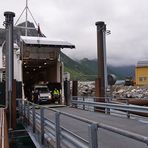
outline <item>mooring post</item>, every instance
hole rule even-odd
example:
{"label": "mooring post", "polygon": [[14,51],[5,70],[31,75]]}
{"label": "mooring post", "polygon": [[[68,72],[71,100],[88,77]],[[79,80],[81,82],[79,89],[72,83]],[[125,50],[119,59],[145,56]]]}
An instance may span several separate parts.
{"label": "mooring post", "polygon": [[104,22],[100,21],[98,22],[96,22],[97,30],[97,47],[98,63],[98,79],[100,79],[100,85],[102,85],[98,87],[100,87],[100,94],[99,94],[100,96],[98,97],[106,97],[106,93],[107,77],[107,73],[106,58],[106,24]]}
{"label": "mooring post", "polygon": [[66,105],[68,105],[66,106],[70,105],[70,81],[67,80],[67,78],[64,82],[64,94],[65,102],[64,100],[65,104]]}
{"label": "mooring post", "polygon": [[12,92],[13,84],[12,86],[13,82],[13,18],[15,17],[15,13],[11,12],[7,11],[9,12],[4,12],[5,20],[4,25],[5,23],[6,37],[6,48],[5,52],[6,56],[6,106],[8,107],[9,111],[9,129],[13,128],[12,127],[12,114],[11,116],[12,108]]}
{"label": "mooring post", "polygon": [[[99,83],[97,84],[96,85],[96,102],[105,102],[106,93],[107,83],[107,73],[106,56],[106,24],[104,22],[100,21],[98,22],[96,22],[97,30],[97,48],[98,64],[98,77],[96,81],[96,83]],[[102,110],[102,109],[99,108],[95,108],[96,111]],[[104,113],[105,109],[103,109],[103,110]]]}
{"label": "mooring post", "polygon": [[[79,81],[75,80],[73,81],[72,82],[72,96],[74,100],[78,100],[78,82]],[[77,108],[78,104],[73,105]]]}

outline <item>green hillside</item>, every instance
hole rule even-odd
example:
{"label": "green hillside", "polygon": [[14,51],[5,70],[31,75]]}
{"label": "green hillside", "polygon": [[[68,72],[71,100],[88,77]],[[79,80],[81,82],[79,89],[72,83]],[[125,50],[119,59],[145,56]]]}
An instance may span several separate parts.
{"label": "green hillside", "polygon": [[[90,60],[86,58],[83,59],[79,61],[76,61],[72,59],[63,53],[61,51],[61,60],[63,61],[64,65],[64,70],[70,73],[71,75],[71,79],[74,80],[74,79],[81,80],[95,80],[97,76],[98,71],[97,68],[97,60]],[[131,76],[134,77],[134,73],[135,67],[133,66],[123,66],[115,67],[110,65],[109,67],[108,65],[108,74],[114,74],[116,75],[118,79],[123,79],[127,76]],[[25,33],[24,29],[18,28],[14,28],[14,41],[16,41],[16,39],[19,43],[19,39],[20,35],[24,35]],[[5,39],[5,29],[0,28],[0,44],[1,46]],[[28,30],[28,36],[38,36],[38,31],[35,29],[33,30]],[[33,23],[29,22],[26,22],[28,23],[28,27],[35,27]],[[26,24],[24,23],[22,23],[18,25],[20,26],[24,26]]]}
{"label": "green hillside", "polygon": [[[95,80],[97,76],[98,71],[97,68],[97,60],[90,60],[86,58],[83,59],[79,61],[75,61],[63,53],[61,51],[61,60],[63,61],[64,65],[64,71],[66,71],[70,73],[71,75],[71,79],[80,80]],[[118,80],[119,79],[124,79],[128,76],[132,76],[134,79],[134,73],[135,67],[131,65],[127,66],[119,66],[117,67],[109,65],[107,68],[108,74],[115,74]]]}
{"label": "green hillside", "polygon": [[94,74],[88,67],[78,62],[73,60],[69,57],[63,53],[61,51],[61,61],[63,61],[64,65],[64,71],[66,71],[70,73],[71,75],[71,79],[84,80],[88,80],[89,78],[89,81],[91,76],[90,75]]}

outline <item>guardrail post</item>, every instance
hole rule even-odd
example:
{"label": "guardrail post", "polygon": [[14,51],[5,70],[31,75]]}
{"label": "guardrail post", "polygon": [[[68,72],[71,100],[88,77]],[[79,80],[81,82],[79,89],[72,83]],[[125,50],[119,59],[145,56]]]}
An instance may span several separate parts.
{"label": "guardrail post", "polygon": [[24,117],[26,117],[26,107],[25,106],[26,102],[24,101],[23,101],[24,113]]}
{"label": "guardrail post", "polygon": [[41,107],[40,112],[40,119],[41,121],[40,120],[41,126],[41,144],[44,144],[44,108]]}
{"label": "guardrail post", "polygon": [[33,128],[33,133],[35,133],[35,124],[36,126],[35,121],[35,105],[33,103],[32,108],[32,116]]}
{"label": "guardrail post", "polygon": [[21,100],[18,100],[19,111],[19,115],[22,115],[22,104]]}
{"label": "guardrail post", "polygon": [[98,129],[97,124],[94,123],[88,126],[89,134],[89,148],[98,148],[98,133],[97,135]]}
{"label": "guardrail post", "polygon": [[[106,114],[110,114],[110,108],[106,107]],[[110,102],[108,96],[106,99],[107,104],[108,103]]]}
{"label": "guardrail post", "polygon": [[[85,105],[83,104],[83,110],[85,110]],[[83,97],[83,103],[85,101],[84,95]]]}
{"label": "guardrail post", "polygon": [[27,103],[27,116],[28,126],[29,124],[30,120],[29,122],[30,118],[30,114],[29,109],[30,111],[29,102],[28,100]]}
{"label": "guardrail post", "polygon": [[[127,118],[130,118],[130,113],[131,112],[127,111]],[[129,104],[129,100],[127,98],[126,103],[128,106]]]}
{"label": "guardrail post", "polygon": [[78,97],[76,96],[72,96],[72,101],[71,100],[72,103],[72,107],[73,107],[77,108],[78,106],[77,102],[75,103],[72,102],[74,100],[75,101],[79,100],[78,99]]}
{"label": "guardrail post", "polygon": [[[93,102],[96,102],[96,97],[94,97],[93,100]],[[93,106],[93,110],[95,113],[95,108],[97,107]]]}
{"label": "guardrail post", "polygon": [[56,112],[55,115],[55,124],[56,138],[56,148],[60,148],[60,112]]}

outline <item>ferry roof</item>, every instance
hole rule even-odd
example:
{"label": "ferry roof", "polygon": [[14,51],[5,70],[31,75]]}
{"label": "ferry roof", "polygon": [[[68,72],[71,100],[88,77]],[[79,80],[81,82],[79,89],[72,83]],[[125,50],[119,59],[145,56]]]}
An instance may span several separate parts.
{"label": "ferry roof", "polygon": [[75,48],[75,45],[72,44],[68,42],[62,41],[52,41],[45,37],[39,37],[25,36],[20,36],[21,42],[22,40],[24,44],[30,46],[39,46],[37,45],[44,46],[52,47],[65,48]]}
{"label": "ferry roof", "polygon": [[148,61],[139,61],[138,60],[136,68],[137,67],[148,67]]}

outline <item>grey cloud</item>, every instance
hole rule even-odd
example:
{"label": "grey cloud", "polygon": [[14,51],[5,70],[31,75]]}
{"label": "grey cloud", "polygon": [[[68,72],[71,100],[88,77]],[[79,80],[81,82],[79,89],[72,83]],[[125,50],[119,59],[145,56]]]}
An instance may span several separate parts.
{"label": "grey cloud", "polygon": [[[90,58],[96,58],[96,29],[95,22],[100,20],[105,22],[107,24],[107,28],[111,30],[111,35],[107,36],[107,59],[108,63],[113,64],[125,64],[123,65],[132,64],[136,64],[138,60],[147,59],[148,51],[148,36],[147,38],[148,30],[147,28],[148,24],[148,10],[147,12],[148,0],[103,0],[105,1],[97,0],[77,0],[73,1],[69,0],[45,0],[41,1],[37,0],[29,0],[29,6],[34,16],[39,23],[42,30],[50,39],[66,40],[76,45],[77,48],[74,50],[62,50],[73,58],[81,58],[85,57]],[[11,0],[6,0],[1,2],[0,19],[1,25],[4,19],[3,12],[9,9],[16,12],[16,17],[17,19],[20,13],[23,9],[25,5],[25,1],[16,0],[10,1]]]}

